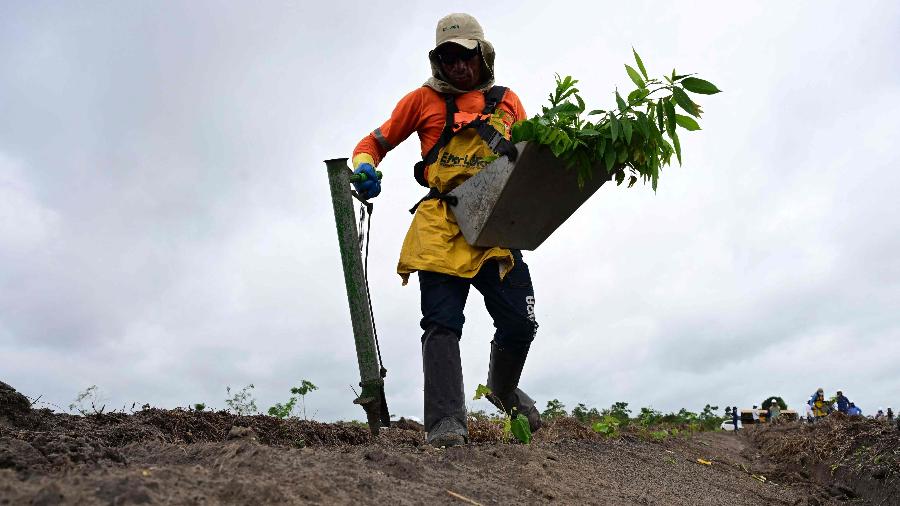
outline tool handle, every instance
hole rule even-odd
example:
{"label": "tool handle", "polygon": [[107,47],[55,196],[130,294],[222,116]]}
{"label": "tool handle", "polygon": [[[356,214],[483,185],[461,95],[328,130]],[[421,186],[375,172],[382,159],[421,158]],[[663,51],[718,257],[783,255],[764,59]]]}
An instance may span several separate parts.
{"label": "tool handle", "polygon": [[[354,174],[350,176],[349,181],[352,183],[358,183],[367,181],[369,179],[365,173],[357,173],[359,174]],[[382,171],[376,171],[376,174],[379,180],[382,179]]]}

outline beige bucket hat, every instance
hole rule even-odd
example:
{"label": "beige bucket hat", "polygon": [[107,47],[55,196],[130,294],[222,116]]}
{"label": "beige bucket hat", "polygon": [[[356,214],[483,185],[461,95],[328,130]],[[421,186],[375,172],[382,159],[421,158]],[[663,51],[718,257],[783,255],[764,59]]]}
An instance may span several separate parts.
{"label": "beige bucket hat", "polygon": [[468,49],[475,49],[481,41],[485,41],[484,33],[482,28],[478,21],[471,15],[463,13],[452,13],[440,19],[437,24],[436,31],[436,41],[435,48],[447,43],[454,43],[462,46]]}
{"label": "beige bucket hat", "polygon": [[439,93],[452,94],[461,94],[470,91],[457,89],[446,80],[436,56],[436,49],[443,44],[450,43],[458,44],[468,49],[474,49],[480,45],[480,52],[483,64],[482,76],[483,80],[475,89],[482,91],[489,89],[494,83],[494,69],[495,51],[491,43],[484,39],[483,29],[476,19],[471,15],[463,13],[454,13],[441,18],[437,23],[435,49],[429,50],[429,57],[432,75],[424,84]]}

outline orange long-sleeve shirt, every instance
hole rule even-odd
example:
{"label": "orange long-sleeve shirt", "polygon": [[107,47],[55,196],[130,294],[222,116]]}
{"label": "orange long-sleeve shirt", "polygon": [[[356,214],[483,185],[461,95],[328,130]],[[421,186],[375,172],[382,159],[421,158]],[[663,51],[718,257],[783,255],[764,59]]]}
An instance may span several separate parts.
{"label": "orange long-sleeve shirt", "polygon": [[[437,141],[444,127],[446,116],[445,102],[441,95],[430,88],[423,86],[409,93],[398,102],[389,119],[359,142],[353,152],[353,162],[354,168],[365,161],[377,166],[389,151],[407,139],[413,132],[417,132],[420,139],[422,155],[426,154]],[[518,96],[508,89],[503,99],[497,106],[508,129],[516,121],[526,118],[525,110]],[[484,94],[479,91],[472,91],[455,97],[459,112],[480,113],[484,107]]]}

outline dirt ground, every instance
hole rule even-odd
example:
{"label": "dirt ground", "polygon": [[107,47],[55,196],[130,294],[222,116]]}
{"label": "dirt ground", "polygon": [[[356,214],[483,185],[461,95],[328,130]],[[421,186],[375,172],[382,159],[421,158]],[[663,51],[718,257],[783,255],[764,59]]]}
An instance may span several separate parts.
{"label": "dirt ground", "polygon": [[[486,422],[472,422],[472,445],[439,450],[424,444],[420,425],[404,421],[373,439],[364,427],[257,416],[238,416],[225,412],[145,409],[132,414],[114,413],[82,417],[30,409],[30,403],[0,382],[0,504],[58,505],[63,504],[463,504],[536,503],[638,505],[738,505],[896,504],[899,489],[893,467],[862,482],[851,474],[820,473],[822,465],[831,470],[830,454],[783,453],[815,434],[805,427],[747,430],[740,434],[717,432],[652,440],[630,433],[606,439],[569,418],[555,420],[537,434],[531,445],[500,442],[499,428]],[[833,430],[823,424],[816,430]]]}

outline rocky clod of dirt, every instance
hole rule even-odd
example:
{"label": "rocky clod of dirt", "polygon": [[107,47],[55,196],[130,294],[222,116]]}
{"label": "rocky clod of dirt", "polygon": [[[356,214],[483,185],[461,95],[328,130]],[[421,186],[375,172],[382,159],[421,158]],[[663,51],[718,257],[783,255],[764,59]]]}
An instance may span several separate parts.
{"label": "rocky clod of dirt", "polygon": [[252,428],[248,427],[233,426],[229,431],[226,437],[227,440],[243,439],[254,443],[258,442],[258,437],[256,433]]}
{"label": "rocky clod of dirt", "polygon": [[0,425],[13,425],[19,420],[30,415],[31,411],[31,403],[28,398],[16,391],[12,386],[0,381]]}

